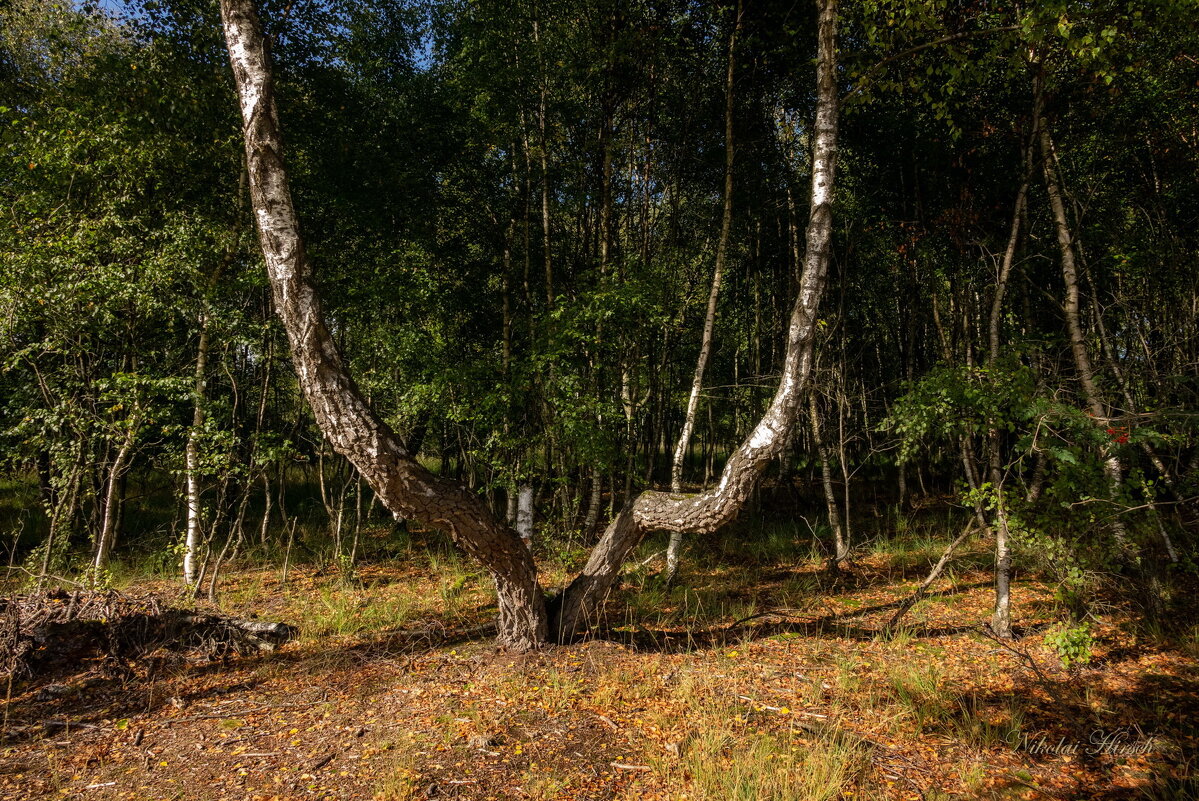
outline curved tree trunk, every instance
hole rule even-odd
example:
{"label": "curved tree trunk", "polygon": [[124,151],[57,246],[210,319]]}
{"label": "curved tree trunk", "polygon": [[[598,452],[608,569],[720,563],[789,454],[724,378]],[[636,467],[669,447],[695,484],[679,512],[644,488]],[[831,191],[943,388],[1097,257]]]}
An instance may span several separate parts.
{"label": "curved tree trunk", "polygon": [[300,385],[325,436],[338,452],[350,460],[389,510],[447,531],[458,545],[487,568],[496,584],[499,607],[499,642],[513,649],[534,648],[546,639],[545,607],[532,557],[515,532],[494,517],[484,502],[460,484],[431,474],[410,455],[390,428],[371,411],[349,374],[324,319],[293,202],[283,159],[283,149],[265,40],[252,0],[221,0],[222,20],[242,113],[252,207],[278,313],[286,330]]}
{"label": "curved tree trunk", "polygon": [[788,329],[788,338],[780,384],[763,418],[728,460],[716,488],[694,496],[645,491],[610,524],[578,577],[565,590],[551,627],[558,639],[566,639],[593,619],[616,580],[624,560],[645,534],[654,531],[711,533],[734,518],[747,501],[762,472],[787,446],[802,407],[806,382],[810,374],[817,312],[826,279],[832,233],[832,207],[838,122],[838,100],[836,86],[836,0],[816,0],[819,11],[816,120],[814,127],[810,208],[803,272]]}

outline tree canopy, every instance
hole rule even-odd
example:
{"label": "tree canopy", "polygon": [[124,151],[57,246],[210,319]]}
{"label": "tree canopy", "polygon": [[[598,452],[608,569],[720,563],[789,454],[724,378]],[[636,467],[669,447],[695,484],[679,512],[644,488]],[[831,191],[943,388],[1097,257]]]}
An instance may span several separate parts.
{"label": "tree canopy", "polygon": [[[680,2],[375,2],[260,5],[289,179],[330,338],[363,400],[420,469],[463,489],[502,524],[515,523],[521,486],[531,488],[538,524],[532,548],[580,552],[643,491],[666,488],[676,460],[683,498],[720,492],[722,472],[758,427],[787,369],[789,328],[813,242],[805,229],[816,133],[815,16],[806,6]],[[1060,574],[1064,593],[1085,605],[1087,576],[1114,571],[1149,594],[1153,615],[1170,606],[1172,575],[1193,570],[1191,522],[1199,479],[1196,288],[1199,284],[1195,9],[1191,2],[988,4],[859,0],[840,6],[835,90],[842,117],[827,287],[813,333],[810,399],[786,411],[787,449],[771,454],[762,492],[777,501],[797,493],[825,509],[838,540],[826,545],[839,564],[882,508],[954,508],[1000,538],[1000,563],[1035,564]],[[200,563],[188,580],[215,582],[222,554],[244,548],[260,515],[262,547],[292,471],[316,472],[338,559],[354,563],[359,525],[388,501],[331,447],[303,399],[256,239],[253,190],[220,18],[214,4],[161,0],[111,7],[24,0],[5,5],[0,46],[4,221],[0,229],[0,457],[10,474],[38,489],[16,526],[12,558],[42,575],[149,549],[169,563],[185,551]],[[174,508],[129,516],[129,479],[178,492]],[[709,296],[713,310],[707,370],[696,371]],[[719,250],[727,261],[719,294],[711,285]]]}

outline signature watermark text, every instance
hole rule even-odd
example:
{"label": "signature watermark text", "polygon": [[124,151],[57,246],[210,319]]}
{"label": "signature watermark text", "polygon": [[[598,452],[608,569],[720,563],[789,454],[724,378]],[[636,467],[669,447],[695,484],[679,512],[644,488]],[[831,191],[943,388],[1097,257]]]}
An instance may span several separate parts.
{"label": "signature watermark text", "polygon": [[1086,740],[1075,740],[1064,737],[1055,738],[1044,732],[1022,733],[1014,743],[1015,749],[1031,754],[1049,755],[1090,756],[1106,755],[1125,756],[1139,756],[1164,750],[1163,743],[1154,736],[1147,736],[1139,731],[1127,728],[1110,730],[1095,729]]}

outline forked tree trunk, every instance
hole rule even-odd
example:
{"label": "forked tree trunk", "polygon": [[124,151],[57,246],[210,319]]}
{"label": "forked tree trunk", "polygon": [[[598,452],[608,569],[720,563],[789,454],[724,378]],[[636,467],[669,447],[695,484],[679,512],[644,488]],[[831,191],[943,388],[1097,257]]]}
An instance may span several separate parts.
{"label": "forked tree trunk", "polygon": [[118,508],[120,502],[119,491],[121,480],[131,461],[138,428],[140,424],[141,412],[139,407],[136,403],[127,424],[127,430],[110,468],[106,488],[101,528],[99,536],[96,541],[93,563],[93,578],[98,578],[99,572],[105,568],[117,537],[119,525]]}
{"label": "forked tree trunk", "polygon": [[266,45],[252,0],[221,0],[222,21],[242,114],[252,206],[278,313],[286,330],[300,385],[326,438],[337,451],[349,459],[389,510],[447,531],[456,543],[487,568],[496,585],[499,608],[499,644],[519,651],[540,645],[546,638],[545,606],[531,554],[513,530],[494,517],[484,501],[458,483],[430,474],[403,446],[391,429],[370,410],[350,375],[325,321],[290,191]]}
{"label": "forked tree trunk", "polygon": [[558,639],[566,639],[593,619],[616,580],[626,556],[649,531],[711,533],[730,521],[747,502],[763,470],[786,448],[801,410],[811,368],[816,316],[826,279],[832,234],[832,208],[838,121],[838,100],[836,86],[836,0],[816,0],[819,9],[816,119],[814,127],[809,218],[803,269],[797,297],[792,309],[780,384],[763,418],[727,461],[716,489],[688,497],[650,491],[643,493],[610,524],[592,552],[580,575],[566,588],[551,625]]}
{"label": "forked tree trunk", "polygon": [[[734,79],[736,40],[741,27],[742,10],[739,2],[733,29],[729,41],[726,78],[725,131],[725,163],[721,230],[716,251],[714,270],[707,305],[699,352],[682,428],[674,450],[671,472],[671,491],[676,494],[682,492],[683,471],[693,432],[704,375],[711,353],[715,320],[725,266],[732,218],[733,169],[735,154],[733,135]],[[665,577],[668,582],[673,580],[677,571],[683,531],[673,531],[670,535],[667,551]]]}
{"label": "forked tree trunk", "polygon": [[[287,332],[299,383],[324,434],[336,450],[348,458],[390,511],[446,530],[456,543],[487,568],[496,584],[499,608],[498,639],[501,645],[518,651],[536,647],[548,639],[546,606],[530,552],[510,527],[495,518],[484,501],[460,484],[431,474],[408,453],[390,428],[371,411],[352,380],[324,320],[289,188],[265,42],[252,0],[221,0],[222,20],[242,112],[253,209],[278,313]],[[592,619],[616,580],[626,556],[648,531],[712,532],[733,518],[747,501],[761,473],[786,447],[800,410],[811,365],[813,336],[829,258],[838,113],[835,76],[836,0],[817,0],[819,19],[817,84],[818,96],[812,165],[811,207],[803,276],[792,312],[780,386],[762,420],[728,460],[716,489],[686,499],[655,492],[643,493],[608,526],[581,573],[562,594],[552,630],[556,639],[565,639]]]}

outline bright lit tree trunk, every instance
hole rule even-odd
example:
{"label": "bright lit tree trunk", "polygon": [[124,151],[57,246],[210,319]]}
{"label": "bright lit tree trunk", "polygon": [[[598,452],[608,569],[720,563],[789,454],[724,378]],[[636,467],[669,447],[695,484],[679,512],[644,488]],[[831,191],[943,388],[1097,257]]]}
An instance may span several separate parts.
{"label": "bright lit tree trunk", "polygon": [[187,506],[185,545],[183,564],[184,581],[189,587],[194,586],[197,580],[197,558],[202,540],[199,468],[199,440],[205,419],[206,366],[209,346],[209,334],[206,321],[202,321],[194,380],[193,419],[186,446],[185,454]]}
{"label": "bright lit tree trunk", "polygon": [[661,531],[701,534],[712,533],[734,518],[748,500],[764,469],[786,448],[800,414],[811,367],[818,308],[824,290],[832,237],[832,209],[838,126],[838,100],[836,84],[836,0],[816,0],[819,8],[816,119],[814,124],[810,204],[803,269],[797,298],[792,308],[780,384],[766,412],[747,439],[729,456],[715,489],[689,497],[652,491],[641,494],[609,525],[580,574],[564,592],[551,627],[555,635],[562,640],[595,620],[619,573],[626,556],[648,532]]}
{"label": "bright lit tree trunk", "polygon": [[324,319],[294,205],[283,159],[284,152],[273,89],[273,81],[261,26],[251,0],[221,0],[223,24],[242,114],[252,207],[278,313],[286,331],[300,385],[319,426],[336,451],[349,459],[385,505],[394,513],[446,530],[456,543],[487,568],[496,585],[499,610],[499,643],[520,651],[540,645],[546,637],[545,605],[531,554],[513,530],[494,517],[484,501],[457,482],[433,475],[410,454],[387,425],[369,408],[350,375]]}

